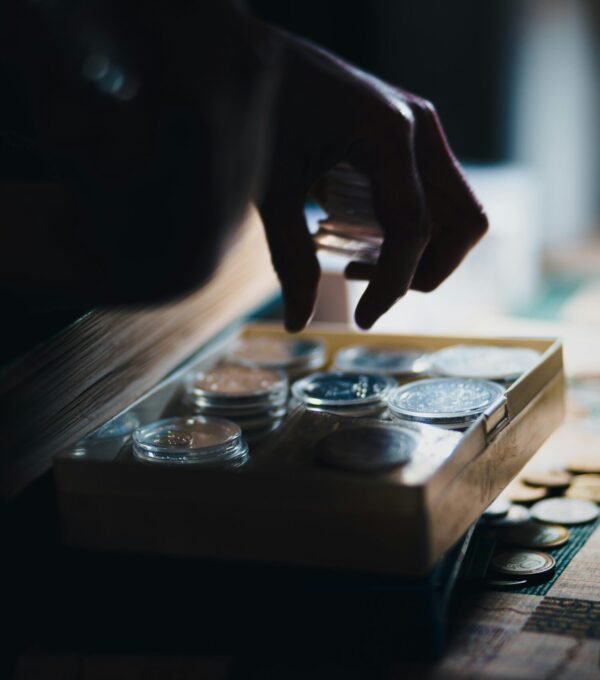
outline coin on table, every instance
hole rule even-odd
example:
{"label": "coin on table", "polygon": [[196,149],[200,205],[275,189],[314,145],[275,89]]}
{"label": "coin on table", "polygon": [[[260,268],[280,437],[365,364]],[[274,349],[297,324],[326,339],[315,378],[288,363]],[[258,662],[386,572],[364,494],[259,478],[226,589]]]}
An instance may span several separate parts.
{"label": "coin on table", "polygon": [[552,524],[563,524],[570,525],[587,523],[596,519],[599,511],[596,505],[589,501],[570,498],[551,498],[539,502],[534,505],[531,510],[531,514],[533,518],[541,522]]}
{"label": "coin on table", "polygon": [[518,480],[515,480],[506,487],[502,493],[502,497],[507,498],[511,501],[517,503],[533,503],[542,499],[548,495],[547,489],[540,487],[533,487],[524,484]]}
{"label": "coin on table", "polygon": [[506,382],[514,380],[537,364],[540,356],[538,352],[529,348],[474,345],[454,345],[435,352],[431,358],[431,369],[434,374],[447,376],[495,380]]}
{"label": "coin on table", "polygon": [[490,587],[499,588],[510,588],[521,587],[527,584],[527,579],[486,579],[485,583]]}
{"label": "coin on table", "polygon": [[575,473],[581,473],[600,474],[600,454],[581,454],[573,457],[569,459],[566,465],[567,469]]}
{"label": "coin on table", "polygon": [[583,500],[589,501],[600,505],[600,487],[578,485],[574,485],[564,493],[567,498]]}
{"label": "coin on table", "polygon": [[329,467],[356,472],[378,472],[397,467],[406,463],[411,459],[417,446],[417,438],[413,432],[403,428],[381,424],[371,424],[343,428],[326,435],[317,445],[318,452],[317,457],[318,462]]}
{"label": "coin on table", "polygon": [[566,527],[558,525],[548,525],[535,522],[527,522],[520,525],[507,528],[501,535],[501,540],[506,543],[516,546],[535,549],[555,548],[563,545],[569,540],[570,532]]}
{"label": "coin on table", "polygon": [[572,485],[575,487],[581,487],[600,488],[600,474],[580,474],[573,477]]}
{"label": "coin on table", "polygon": [[556,562],[552,556],[543,552],[531,550],[514,550],[499,553],[494,556],[491,563],[494,570],[499,573],[514,576],[535,576],[547,573],[554,569]]}
{"label": "coin on table", "polygon": [[507,514],[503,517],[494,518],[489,520],[488,524],[493,527],[507,527],[519,525],[530,520],[530,513],[529,509],[522,505],[518,504],[511,504]]}
{"label": "coin on table", "polygon": [[501,498],[497,498],[483,512],[483,516],[486,520],[490,520],[498,518],[505,517],[508,513],[510,509],[511,505],[507,499]]}
{"label": "coin on table", "polygon": [[572,475],[565,470],[557,469],[533,471],[524,474],[521,478],[523,482],[528,485],[538,487],[543,487],[551,489],[559,489],[568,487],[572,479]]}

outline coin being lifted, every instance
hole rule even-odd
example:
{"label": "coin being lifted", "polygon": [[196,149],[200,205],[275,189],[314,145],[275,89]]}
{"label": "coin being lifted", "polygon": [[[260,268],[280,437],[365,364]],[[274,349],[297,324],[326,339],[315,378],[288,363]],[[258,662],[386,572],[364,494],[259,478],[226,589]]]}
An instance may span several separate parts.
{"label": "coin being lifted", "polygon": [[431,370],[434,374],[455,377],[466,377],[506,382],[514,380],[532,368],[539,360],[539,353],[529,348],[468,345],[455,345],[443,349],[433,354],[431,358]]}
{"label": "coin being lifted", "polygon": [[513,577],[526,576],[536,576],[550,572],[554,569],[556,562],[552,556],[546,553],[532,550],[516,550],[498,553],[492,560],[492,568],[498,573],[509,575]]}
{"label": "coin being lifted", "polygon": [[555,548],[563,545],[569,540],[570,534],[569,530],[562,526],[558,525],[546,525],[535,522],[527,522],[520,525],[507,528],[501,535],[502,541],[511,545],[527,548],[540,549]]}
{"label": "coin being lifted", "polygon": [[410,460],[417,446],[417,439],[415,434],[407,429],[381,424],[371,424],[348,427],[333,432],[324,437],[317,445],[318,450],[317,459],[320,464],[330,467],[356,472],[380,472],[403,465]]}
{"label": "coin being lifted", "polygon": [[596,519],[598,515],[598,509],[595,503],[583,500],[568,498],[552,498],[541,501],[533,506],[531,510],[531,514],[533,518],[541,522],[552,524],[561,524],[572,525],[588,523]]}

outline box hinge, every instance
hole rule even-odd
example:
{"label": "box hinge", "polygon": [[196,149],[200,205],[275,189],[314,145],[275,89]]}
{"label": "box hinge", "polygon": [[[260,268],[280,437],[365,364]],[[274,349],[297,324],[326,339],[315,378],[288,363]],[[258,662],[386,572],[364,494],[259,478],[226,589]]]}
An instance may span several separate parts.
{"label": "box hinge", "polygon": [[503,396],[489,407],[483,414],[486,439],[488,443],[503,429],[509,424],[510,420],[508,410],[507,398]]}

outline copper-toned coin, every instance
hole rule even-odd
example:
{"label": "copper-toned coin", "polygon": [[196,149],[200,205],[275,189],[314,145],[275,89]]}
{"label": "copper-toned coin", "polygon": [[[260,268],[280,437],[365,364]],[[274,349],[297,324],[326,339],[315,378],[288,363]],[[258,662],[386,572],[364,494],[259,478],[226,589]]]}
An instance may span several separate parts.
{"label": "copper-toned coin", "polygon": [[569,459],[566,466],[569,471],[576,473],[587,473],[600,474],[600,453],[596,454],[584,454],[575,456]]}
{"label": "copper-toned coin", "polygon": [[564,496],[570,499],[575,499],[589,501],[600,505],[600,487],[578,485],[568,488]]}
{"label": "copper-toned coin", "polygon": [[502,493],[502,497],[506,498],[515,503],[532,503],[540,500],[546,497],[548,493],[546,488],[529,486],[524,484],[518,480],[515,480],[506,487]]}
{"label": "copper-toned coin", "polygon": [[556,562],[552,556],[543,552],[531,550],[513,550],[499,553],[492,558],[492,566],[495,571],[499,573],[515,577],[534,576],[550,572],[554,569]]}
{"label": "copper-toned coin", "polygon": [[214,397],[258,397],[278,391],[286,391],[287,383],[282,373],[267,369],[234,365],[226,365],[217,367],[205,372],[198,373],[190,384],[190,390],[195,396]]}
{"label": "copper-toned coin", "polygon": [[565,527],[558,525],[548,525],[535,522],[527,522],[520,525],[506,528],[501,535],[502,541],[511,545],[527,548],[536,549],[556,548],[563,545],[569,540],[570,534],[569,530]]}
{"label": "copper-toned coin", "polygon": [[539,521],[551,524],[563,524],[570,525],[587,523],[596,519],[598,515],[598,509],[595,503],[584,500],[569,498],[553,498],[541,501],[533,506],[531,512],[533,518]]}
{"label": "copper-toned coin", "polygon": [[567,488],[571,482],[572,476],[564,470],[556,469],[547,470],[532,471],[523,475],[521,479],[525,484],[536,487],[544,487],[552,489]]}

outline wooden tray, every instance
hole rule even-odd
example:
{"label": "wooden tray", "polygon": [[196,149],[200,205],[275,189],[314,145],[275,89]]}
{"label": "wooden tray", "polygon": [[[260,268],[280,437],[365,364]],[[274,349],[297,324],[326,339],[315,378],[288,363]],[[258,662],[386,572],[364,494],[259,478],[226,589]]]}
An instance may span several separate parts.
{"label": "wooden tray", "polygon": [[[328,429],[340,420],[298,408],[290,415],[285,426],[252,451],[250,463],[235,470],[139,463],[131,457],[126,437],[89,438],[57,456],[54,464],[64,540],[70,546],[93,549],[272,563],[395,574],[410,577],[423,576],[466,531],[561,422],[564,412],[564,380],[561,341],[550,339],[518,339],[406,336],[356,333],[345,328],[317,326],[304,334],[325,340],[330,355],[351,344],[420,348],[430,351],[458,343],[530,347],[542,353],[538,364],[509,387],[504,396],[461,435],[425,426],[431,446],[406,465],[387,474],[360,475],[321,468],[313,464],[311,448],[303,443],[306,437]],[[174,409],[184,373],[213,363],[235,338],[230,335],[215,341],[128,410],[144,424],[160,418]],[[284,335],[280,327],[258,324],[242,328],[242,335],[270,334]]]}

